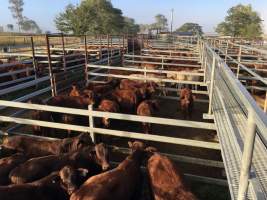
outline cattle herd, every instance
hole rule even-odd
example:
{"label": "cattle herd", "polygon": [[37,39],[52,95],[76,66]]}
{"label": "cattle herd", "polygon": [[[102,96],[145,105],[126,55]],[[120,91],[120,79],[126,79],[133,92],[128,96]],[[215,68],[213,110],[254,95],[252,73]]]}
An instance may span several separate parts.
{"label": "cattle herd", "polygon": [[[111,165],[109,161],[111,153],[107,147],[102,143],[94,144],[89,135],[84,133],[71,138],[52,140],[27,136],[12,136],[4,138],[1,148],[1,152],[5,152],[5,156],[0,161],[0,199],[7,200],[29,200],[33,199],[46,200],[63,200],[67,199],[76,200],[108,200],[121,199],[125,200],[140,199],[140,195],[144,189],[142,186],[142,179],[147,178],[149,183],[150,199],[161,200],[192,200],[196,199],[184,182],[183,175],[179,170],[175,163],[168,158],[162,155],[153,147],[144,145],[145,143],[138,141],[128,143],[130,150],[130,154],[120,163],[116,166]],[[142,167],[145,167],[143,174]]]}
{"label": "cattle herd", "polygon": [[[53,97],[45,103],[37,99],[31,100],[30,103],[51,105],[49,106],[67,107],[81,109],[88,109],[88,105],[93,105],[94,110],[115,113],[136,114],[140,116],[155,116],[155,113],[160,109],[159,100],[155,98],[156,89],[158,87],[156,83],[152,82],[143,82],[127,79],[118,80],[116,79],[112,79],[107,82],[102,83],[90,83],[84,87],[80,87],[76,84],[73,84],[70,92],[66,95],[61,95]],[[49,121],[60,123],[72,124],[85,126],[89,126],[88,117],[82,116],[58,113],[55,112],[51,113],[44,111],[32,111],[32,118],[36,120]],[[180,92],[180,106],[178,106],[182,112],[184,118],[190,118],[192,114],[194,102],[194,96],[188,87],[183,87]],[[33,128],[35,135],[52,136],[54,131],[50,128],[46,128],[35,126]],[[110,126],[111,120],[107,117],[95,122],[95,126],[101,126],[108,129]],[[144,122],[143,125],[144,133],[150,133],[150,124]],[[71,134],[69,130],[67,134]]]}

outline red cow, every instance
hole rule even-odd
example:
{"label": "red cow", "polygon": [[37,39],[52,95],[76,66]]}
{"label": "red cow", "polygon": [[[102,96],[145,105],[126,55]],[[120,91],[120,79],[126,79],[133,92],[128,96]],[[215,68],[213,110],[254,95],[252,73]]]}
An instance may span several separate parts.
{"label": "red cow", "polygon": [[15,185],[4,186],[0,186],[0,199],[7,200],[28,200],[32,199],[37,200],[35,199],[42,200],[68,200],[69,196],[65,190],[61,187],[61,183],[60,178],[58,175],[58,172],[54,172],[48,176],[32,183]]}
{"label": "red cow", "polygon": [[23,154],[17,153],[19,154],[15,154],[9,157],[4,158],[0,159],[0,185],[6,185],[10,184],[9,178],[8,176],[11,170],[12,170],[20,164],[27,161],[27,157]]}
{"label": "red cow", "polygon": [[149,158],[147,166],[149,178],[153,196],[155,200],[195,200],[197,199],[185,185],[183,179],[183,175],[178,169],[172,161],[165,156],[163,156],[158,153],[155,153]]}
{"label": "red cow", "polygon": [[[114,101],[106,99],[102,100],[99,106],[98,105],[98,109],[101,111],[108,112],[116,113],[120,111],[119,105]],[[102,118],[102,122],[106,128],[108,128],[110,124],[110,122],[109,118]]]}
{"label": "red cow", "polygon": [[[138,107],[137,110],[137,115],[144,116],[152,116],[156,110],[159,110],[159,106],[157,101],[155,100],[146,100],[142,102],[141,102]],[[144,133],[148,134],[151,126],[150,127],[150,123],[147,123],[143,122]]]}
{"label": "red cow", "polygon": [[183,88],[182,90],[181,88],[180,95],[180,103],[181,109],[184,119],[189,118],[190,120],[192,116],[192,112],[193,110],[195,97],[192,93],[191,89],[187,88]]}
{"label": "red cow", "polygon": [[[37,110],[32,110],[31,113],[31,118],[35,120],[43,121],[47,121],[49,122],[53,121],[52,118],[52,116],[50,112]],[[33,127],[33,131],[35,135],[46,136],[48,136],[53,137],[54,133],[53,135],[54,130],[50,128],[34,125]],[[33,99],[35,100],[30,100],[29,103],[42,105],[46,105],[45,104],[42,100],[38,99]]]}
{"label": "red cow", "polygon": [[49,140],[31,137],[29,136],[14,136],[5,138],[2,145],[7,148],[13,149],[24,153],[28,156],[31,157],[35,157],[51,155],[58,155],[62,153],[66,153],[73,152],[88,146],[93,145],[91,138],[89,135],[84,133],[72,138],[68,138],[60,140]]}
{"label": "red cow", "polygon": [[132,154],[127,157],[123,162],[119,164],[119,166],[114,169],[98,175],[94,176],[90,178],[75,192],[71,195],[70,200],[94,200],[99,199],[112,200],[116,199],[117,200],[121,199],[122,200],[128,200],[133,199],[133,197],[140,185],[141,172],[140,167],[142,159],[144,152],[144,144],[140,142],[135,142],[133,143],[129,143],[130,148],[133,150]]}
{"label": "red cow", "polygon": [[102,143],[97,145],[93,148],[85,148],[77,152],[58,155],[53,155],[35,158],[31,159],[12,170],[9,175],[11,181],[15,184],[19,184],[31,182],[39,179],[46,176],[54,171],[58,171],[65,166],[68,165],[78,168],[80,167],[88,169],[91,176],[99,173],[103,170],[107,170],[109,167],[108,159],[107,150]]}
{"label": "red cow", "polygon": [[121,110],[128,113],[128,112],[131,113],[135,111],[136,110],[137,102],[137,97],[134,91],[130,90],[121,90],[117,89],[112,93],[112,97],[116,99],[116,100],[120,105]]}
{"label": "red cow", "polygon": [[76,84],[73,84],[72,87],[71,92],[70,90],[69,96],[73,97],[77,97],[81,96],[81,93]]}

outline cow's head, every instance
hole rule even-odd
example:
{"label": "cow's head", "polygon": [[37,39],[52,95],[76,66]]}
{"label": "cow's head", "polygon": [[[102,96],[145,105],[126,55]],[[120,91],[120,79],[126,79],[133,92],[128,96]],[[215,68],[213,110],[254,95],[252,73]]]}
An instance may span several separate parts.
{"label": "cow's head", "polygon": [[64,149],[64,152],[70,152],[78,150],[93,144],[93,143],[89,134],[85,133],[83,133],[78,136],[73,138],[67,138],[63,140],[62,145]]}
{"label": "cow's head", "polygon": [[132,152],[138,150],[144,150],[145,148],[145,144],[143,142],[139,141],[136,141],[132,142],[128,142],[128,144],[130,148],[132,151]]}
{"label": "cow's head", "polygon": [[78,189],[83,182],[85,181],[88,174],[88,170],[79,168],[80,169],[74,169],[74,168],[70,166],[66,166],[60,170],[59,174],[61,181],[61,185],[66,191],[70,196],[74,191]]}
{"label": "cow's head", "polygon": [[95,97],[96,99],[94,92],[91,90],[84,90],[83,93],[83,100],[86,104],[90,105],[95,103]]}
{"label": "cow's head", "polygon": [[159,111],[160,107],[159,105],[159,101],[157,100],[151,100],[150,102],[154,110]]}
{"label": "cow's head", "polygon": [[145,87],[141,87],[139,90],[142,97],[144,100],[146,97],[147,89]]}
{"label": "cow's head", "polygon": [[108,148],[107,150],[106,146],[102,143],[95,145],[95,149],[96,161],[102,168],[103,171],[105,171],[109,169],[110,168],[109,159]]}

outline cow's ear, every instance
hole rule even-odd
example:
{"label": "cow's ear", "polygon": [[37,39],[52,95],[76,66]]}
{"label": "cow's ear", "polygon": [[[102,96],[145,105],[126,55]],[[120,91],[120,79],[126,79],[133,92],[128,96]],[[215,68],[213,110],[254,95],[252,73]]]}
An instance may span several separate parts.
{"label": "cow's ear", "polygon": [[158,152],[158,150],[154,147],[149,146],[149,147],[146,148],[145,151],[151,153]]}
{"label": "cow's ear", "polygon": [[128,144],[129,148],[132,148],[133,146],[133,142],[130,142],[129,140]]}
{"label": "cow's ear", "polygon": [[79,174],[80,177],[86,177],[88,175],[89,171],[88,169],[80,168],[77,169],[77,170]]}

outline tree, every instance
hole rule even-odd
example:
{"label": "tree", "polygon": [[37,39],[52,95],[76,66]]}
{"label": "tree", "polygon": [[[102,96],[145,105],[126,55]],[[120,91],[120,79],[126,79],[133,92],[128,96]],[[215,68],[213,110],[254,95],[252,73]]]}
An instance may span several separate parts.
{"label": "tree", "polygon": [[233,7],[228,10],[228,14],[225,18],[224,22],[220,23],[216,28],[216,32],[221,33],[219,34],[237,37],[243,37],[252,38],[259,37],[262,35],[263,31],[262,24],[262,20],[257,12],[253,10],[251,5],[244,5],[240,4],[234,7]]}
{"label": "tree", "polygon": [[17,21],[17,23],[19,28],[19,32],[20,30],[29,31],[35,31],[36,33],[40,33],[42,32],[38,25],[35,21],[28,18],[24,16],[23,15],[23,11],[24,1],[22,0],[9,0],[10,5],[9,9],[11,10],[12,14],[12,15]]}
{"label": "tree", "polygon": [[119,9],[113,7],[110,1],[104,0],[83,0],[80,5],[75,6],[71,4],[66,7],[65,11],[59,14],[55,19],[55,23],[58,30],[65,33],[82,34],[115,34],[121,32],[124,26],[124,19],[122,15],[122,11]]}
{"label": "tree", "polygon": [[9,0],[10,5],[9,8],[11,10],[13,18],[17,20],[17,25],[18,23],[19,30],[21,30],[21,26],[23,22],[23,7],[24,3],[23,0]]}
{"label": "tree", "polygon": [[32,31],[39,34],[42,32],[37,23],[33,20],[29,19],[26,17],[25,16],[21,25],[21,29],[27,32],[31,31],[32,33]]}
{"label": "tree", "polygon": [[175,31],[178,32],[188,32],[194,34],[200,33],[198,34],[202,35],[203,33],[202,28],[199,24],[195,23],[186,23],[184,24]]}
{"label": "tree", "polygon": [[140,23],[139,28],[140,33],[144,34],[149,33],[150,25],[148,24],[141,24]]}
{"label": "tree", "polygon": [[151,28],[157,30],[157,32],[161,32],[167,30],[168,25],[168,21],[166,17],[164,15],[160,14],[156,15],[155,18],[156,22],[153,24],[151,24]]}
{"label": "tree", "polygon": [[14,25],[12,24],[7,24],[7,29],[12,32],[14,29]]}
{"label": "tree", "polygon": [[123,33],[133,34],[137,34],[138,33],[140,29],[139,25],[135,24],[135,20],[131,18],[125,17],[124,18],[124,22]]}

